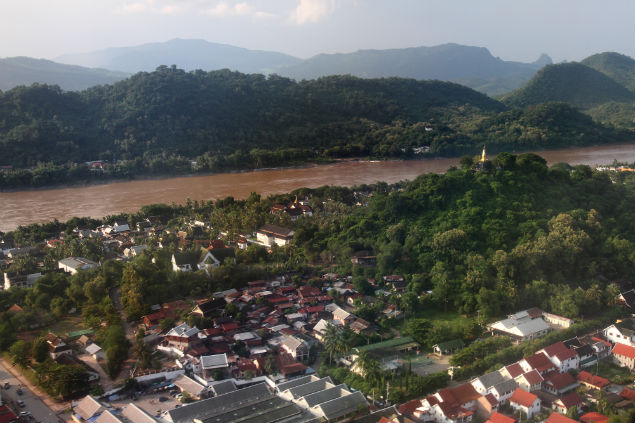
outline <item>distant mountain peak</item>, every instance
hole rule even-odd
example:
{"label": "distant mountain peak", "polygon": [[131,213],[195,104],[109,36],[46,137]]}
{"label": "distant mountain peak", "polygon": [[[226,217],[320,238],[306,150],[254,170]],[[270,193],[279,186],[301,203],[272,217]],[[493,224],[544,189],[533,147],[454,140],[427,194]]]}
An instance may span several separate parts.
{"label": "distant mountain peak", "polygon": [[542,53],[537,60],[532,63],[535,65],[541,67],[548,65],[553,64],[553,62],[550,56],[545,53]]}

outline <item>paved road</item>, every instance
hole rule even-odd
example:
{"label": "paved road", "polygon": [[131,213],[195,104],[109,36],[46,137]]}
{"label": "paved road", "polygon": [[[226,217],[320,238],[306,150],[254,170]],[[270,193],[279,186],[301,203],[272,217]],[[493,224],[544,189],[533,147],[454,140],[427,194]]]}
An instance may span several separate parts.
{"label": "paved road", "polygon": [[[33,392],[14,375],[17,371],[9,372],[10,364],[0,360],[0,381],[2,388],[1,392],[3,399],[7,402],[8,406],[14,410],[17,414],[21,411],[30,411],[34,417],[30,419],[23,419],[20,421],[48,423],[57,423],[65,421],[57,416],[58,411],[52,409],[43,402],[42,398]],[[19,407],[16,402],[21,399],[25,404],[25,407]],[[4,383],[5,381],[10,383],[9,389],[4,389]],[[17,392],[18,387],[21,387],[23,394],[18,396]]]}

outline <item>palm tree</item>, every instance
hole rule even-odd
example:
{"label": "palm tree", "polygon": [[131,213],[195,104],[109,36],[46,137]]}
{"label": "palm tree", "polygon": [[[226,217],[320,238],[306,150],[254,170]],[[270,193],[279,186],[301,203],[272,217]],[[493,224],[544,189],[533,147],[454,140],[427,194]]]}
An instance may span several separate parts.
{"label": "palm tree", "polygon": [[375,359],[369,356],[365,351],[360,351],[355,362],[355,366],[359,368],[362,376],[372,382],[375,380],[380,371],[380,367],[379,362]]}
{"label": "palm tree", "polygon": [[323,337],[323,341],[325,350],[329,353],[329,364],[332,364],[332,359],[334,355],[336,356],[348,352],[349,348],[342,330],[331,324],[328,324],[325,330]]}

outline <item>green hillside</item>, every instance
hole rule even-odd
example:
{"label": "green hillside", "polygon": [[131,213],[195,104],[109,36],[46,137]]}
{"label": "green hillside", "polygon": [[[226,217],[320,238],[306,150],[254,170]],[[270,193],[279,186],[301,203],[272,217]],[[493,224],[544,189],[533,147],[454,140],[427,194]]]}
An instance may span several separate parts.
{"label": "green hillside", "polygon": [[633,102],[633,94],[624,87],[601,72],[579,63],[564,63],[544,67],[522,88],[502,98],[503,102],[509,106],[524,107],[546,102],[565,102],[577,108],[584,109],[592,108],[611,101],[618,102]]}
{"label": "green hillside", "polygon": [[628,56],[613,52],[606,52],[593,55],[581,61],[581,63],[606,75],[631,91],[635,93],[635,60]]}
{"label": "green hillside", "polygon": [[[492,153],[502,149],[564,147],[572,145],[619,142],[632,139],[632,132],[604,127],[567,105],[541,105],[534,108],[508,111],[502,103],[466,87],[446,82],[394,78],[364,79],[348,76],[334,76],[299,82],[277,76],[248,75],[230,71],[190,72],[164,66],[151,73],[140,73],[113,85],[99,86],[77,93],[45,85],[18,87],[0,94],[0,164],[22,169],[0,175],[0,187],[35,186],[94,178],[129,177],[136,175],[192,172],[190,160],[197,160],[196,169],[202,171],[221,171],[279,166],[349,157],[406,158],[440,155],[451,156],[472,153],[485,142]],[[90,160],[106,160],[104,173],[88,172],[86,167],[77,165]]]}

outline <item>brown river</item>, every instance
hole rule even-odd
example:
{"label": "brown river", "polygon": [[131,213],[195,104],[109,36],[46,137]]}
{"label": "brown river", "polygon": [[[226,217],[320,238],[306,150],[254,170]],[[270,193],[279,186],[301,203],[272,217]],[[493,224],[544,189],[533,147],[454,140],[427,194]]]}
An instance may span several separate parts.
{"label": "brown river", "polygon": [[[264,196],[276,193],[284,193],[302,187],[314,188],[325,185],[349,186],[374,183],[380,181],[392,183],[404,180],[411,180],[423,173],[441,173],[459,162],[459,158],[436,158],[421,160],[399,161],[350,161],[300,168],[278,169],[199,176],[140,180],[94,185],[12,192],[0,192],[0,231],[10,231],[21,225],[46,222],[55,219],[65,221],[74,216],[102,217],[106,215],[136,211],[143,205],[154,203],[183,203],[188,198],[195,200],[210,200],[227,197],[244,198],[254,191]],[[572,165],[581,164],[610,164],[613,160],[635,162],[635,143],[622,144],[554,150],[545,150],[537,152],[551,164],[566,162]]]}

